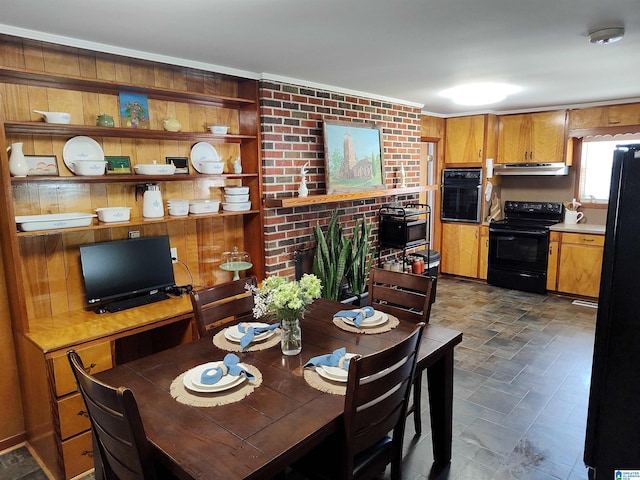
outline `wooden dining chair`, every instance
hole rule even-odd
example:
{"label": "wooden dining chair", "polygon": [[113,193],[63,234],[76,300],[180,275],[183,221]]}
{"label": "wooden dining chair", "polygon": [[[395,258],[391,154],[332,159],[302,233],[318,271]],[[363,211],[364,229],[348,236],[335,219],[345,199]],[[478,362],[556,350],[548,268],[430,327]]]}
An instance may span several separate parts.
{"label": "wooden dining chair", "polygon": [[254,301],[252,293],[246,290],[245,285],[257,286],[257,278],[253,275],[236,280],[227,282],[203,289],[190,291],[190,296],[196,323],[200,337],[209,336],[220,326],[233,321],[248,321],[253,319],[253,311]]}
{"label": "wooden dining chair", "polygon": [[86,406],[92,428],[94,451],[96,478],[110,480],[152,480],[168,478],[174,478],[154,460],[145,432],[136,401],[131,390],[123,387],[115,388],[105,384],[88,375],[81,359],[77,352],[70,350],[67,355],[79,389]]}
{"label": "wooden dining chair", "polygon": [[[428,323],[432,305],[435,300],[436,294],[437,278],[423,275],[411,274],[386,270],[373,267],[370,272],[368,286],[369,305],[376,309],[409,321]],[[422,373],[425,367],[418,362],[413,389],[413,399],[407,410],[407,415],[413,414],[415,431],[418,435],[422,433],[421,405],[422,385]]]}
{"label": "wooden dining chair", "polygon": [[[350,360],[346,390],[344,416],[344,429],[326,440],[321,445],[291,467],[312,478],[325,479],[370,479],[379,476],[391,463],[391,480],[400,480],[402,476],[402,463],[403,441],[409,395],[416,364],[417,352],[424,327],[424,323],[419,323],[413,332],[399,343],[373,354],[355,357]],[[332,459],[342,460],[337,462]]]}

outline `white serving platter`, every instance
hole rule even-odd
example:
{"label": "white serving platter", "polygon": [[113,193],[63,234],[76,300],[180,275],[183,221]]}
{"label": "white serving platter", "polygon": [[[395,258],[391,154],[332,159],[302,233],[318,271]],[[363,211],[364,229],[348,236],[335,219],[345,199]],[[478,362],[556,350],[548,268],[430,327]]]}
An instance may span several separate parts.
{"label": "white serving platter", "polygon": [[62,213],[60,214],[50,214],[23,216],[16,216],[15,219],[19,229],[26,232],[40,230],[60,229],[78,227],[83,227],[91,225],[93,220],[98,215],[83,213]]}
{"label": "white serving platter", "polygon": [[202,173],[200,163],[203,162],[220,162],[221,160],[219,155],[215,148],[210,144],[206,142],[198,142],[193,146],[191,150],[190,157],[191,163],[193,167],[198,173]]}
{"label": "white serving platter", "polygon": [[68,140],[63,147],[63,160],[68,169],[75,174],[76,172],[72,162],[86,160],[93,160],[104,161],[104,153],[102,148],[98,142],[91,138],[86,136],[77,136]]}

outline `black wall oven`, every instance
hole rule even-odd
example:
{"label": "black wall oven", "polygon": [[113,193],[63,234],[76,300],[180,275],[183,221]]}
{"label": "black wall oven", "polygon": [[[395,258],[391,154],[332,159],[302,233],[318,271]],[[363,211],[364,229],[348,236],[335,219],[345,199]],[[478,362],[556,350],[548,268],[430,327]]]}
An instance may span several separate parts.
{"label": "black wall oven", "polygon": [[441,221],[476,223],[480,223],[482,200],[482,168],[460,169],[443,169],[442,190],[441,215]]}
{"label": "black wall oven", "polygon": [[562,214],[563,208],[561,203],[524,202],[506,201],[504,209],[505,215],[505,220],[491,222],[489,229],[489,253],[487,282],[493,285],[527,291],[542,293],[546,292],[549,240],[549,226],[562,221]]}

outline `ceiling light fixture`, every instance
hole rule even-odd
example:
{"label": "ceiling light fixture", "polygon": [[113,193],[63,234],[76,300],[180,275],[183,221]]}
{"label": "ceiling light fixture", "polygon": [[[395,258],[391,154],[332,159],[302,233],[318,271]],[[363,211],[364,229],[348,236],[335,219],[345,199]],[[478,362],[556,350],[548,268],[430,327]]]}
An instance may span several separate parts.
{"label": "ceiling light fixture", "polygon": [[456,104],[476,106],[497,103],[507,98],[507,96],[520,91],[520,88],[511,85],[498,83],[477,83],[473,84],[460,85],[449,89],[442,92],[441,95],[452,99]]}
{"label": "ceiling light fixture", "polygon": [[589,39],[590,43],[602,45],[612,43],[619,41],[624,37],[625,29],[622,27],[616,27],[614,28],[609,28],[597,30],[593,32],[589,33]]}

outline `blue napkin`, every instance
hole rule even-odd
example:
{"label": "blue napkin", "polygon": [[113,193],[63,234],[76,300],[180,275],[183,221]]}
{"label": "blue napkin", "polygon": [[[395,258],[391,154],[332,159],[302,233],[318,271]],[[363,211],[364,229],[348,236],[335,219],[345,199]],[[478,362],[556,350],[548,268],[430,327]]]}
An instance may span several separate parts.
{"label": "blue napkin", "polygon": [[254,379],[254,375],[242,367],[238,365],[239,357],[232,353],[228,353],[224,358],[222,366],[209,368],[202,372],[200,382],[205,385],[215,385],[223,376],[228,374],[237,376],[244,375],[250,380]]}
{"label": "blue napkin", "polygon": [[338,367],[348,371],[349,360],[351,359],[346,358],[346,348],[342,347],[343,348],[336,349],[333,353],[329,354],[322,355],[311,358],[303,367],[316,366],[327,366]]}
{"label": "blue napkin", "polygon": [[353,322],[356,327],[360,327],[363,320],[374,315],[374,311],[373,307],[369,306],[365,306],[360,309],[346,310],[342,310],[334,314],[334,318],[352,318]]}
{"label": "blue napkin", "polygon": [[240,340],[240,344],[241,350],[244,350],[253,340],[256,335],[269,331],[273,330],[279,327],[279,323],[272,324],[265,327],[255,327],[245,323],[241,323],[237,326],[239,333],[245,333]]}

